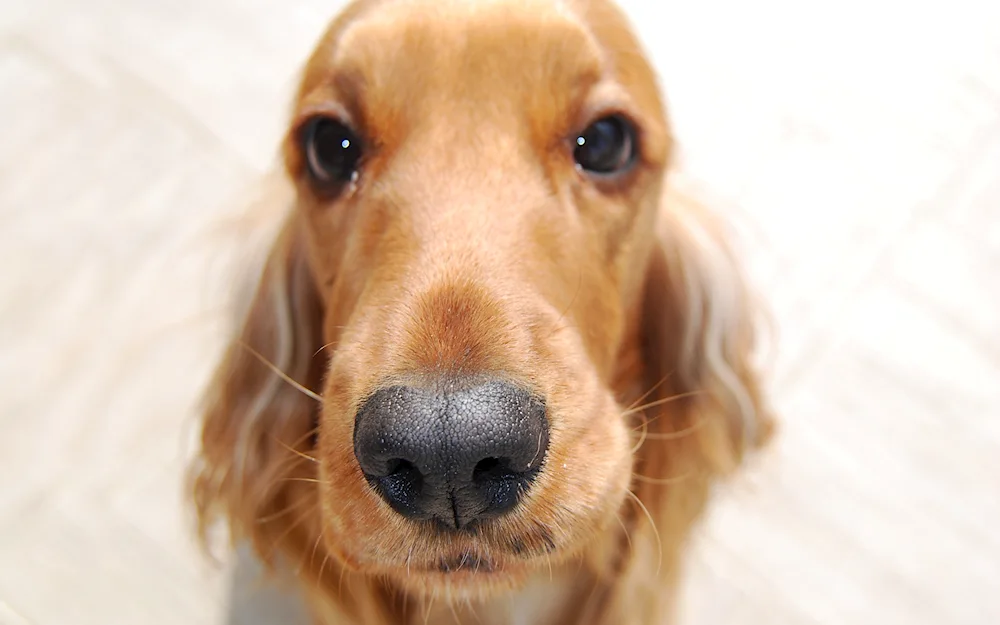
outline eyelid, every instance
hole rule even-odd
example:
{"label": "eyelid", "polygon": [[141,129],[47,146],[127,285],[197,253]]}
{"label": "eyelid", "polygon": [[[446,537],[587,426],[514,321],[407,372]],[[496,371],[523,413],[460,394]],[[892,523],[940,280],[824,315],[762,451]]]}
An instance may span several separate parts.
{"label": "eyelid", "polygon": [[360,136],[360,130],[357,126],[356,122],[345,107],[334,101],[324,100],[322,102],[301,107],[296,114],[292,126],[297,132],[301,132],[306,126],[314,120],[320,117],[326,117],[337,121],[343,124]]}
{"label": "eyelid", "polygon": [[574,132],[580,133],[599,119],[613,115],[620,115],[636,126],[636,108],[631,98],[623,88],[616,83],[607,81],[598,84],[590,91],[575,117]]}

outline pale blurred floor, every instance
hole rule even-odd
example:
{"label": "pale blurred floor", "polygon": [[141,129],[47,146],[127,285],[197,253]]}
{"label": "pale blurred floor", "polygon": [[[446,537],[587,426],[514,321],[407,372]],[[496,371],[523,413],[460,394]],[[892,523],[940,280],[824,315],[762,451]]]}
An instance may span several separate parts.
{"label": "pale blurred floor", "polygon": [[[1000,129],[1000,3],[798,2],[793,0],[633,2],[627,3],[660,68],[681,142],[687,176],[744,228],[754,274],[774,301],[781,335],[775,387],[785,421],[780,442],[756,471],[726,492],[697,540],[684,608],[690,624],[913,625],[995,625],[1000,622]],[[238,0],[5,0],[0,6],[0,519],[0,625],[270,624],[280,601],[257,598],[243,571],[235,584],[196,555],[181,502],[181,462],[190,449],[192,403],[221,343],[229,273],[244,235],[229,228],[251,183],[272,163],[295,70],[341,2]],[[231,585],[238,607],[229,615]]]}

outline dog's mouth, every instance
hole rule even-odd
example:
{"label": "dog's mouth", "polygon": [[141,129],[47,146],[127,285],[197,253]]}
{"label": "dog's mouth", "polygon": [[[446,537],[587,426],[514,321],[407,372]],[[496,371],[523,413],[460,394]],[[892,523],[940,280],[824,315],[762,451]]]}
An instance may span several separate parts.
{"label": "dog's mouth", "polygon": [[512,570],[532,567],[555,551],[555,546],[550,540],[543,549],[526,550],[521,540],[515,546],[501,550],[472,547],[450,552],[446,555],[425,561],[417,567],[413,562],[407,563],[408,570],[435,574],[452,575],[460,573],[483,574],[483,575],[500,574]]}
{"label": "dog's mouth", "polygon": [[427,560],[420,563],[412,562],[408,568],[398,567],[389,575],[409,591],[418,595],[437,596],[443,591],[455,597],[481,597],[485,594],[516,588],[542,565],[539,563],[512,558],[509,554],[499,555],[489,554],[483,551],[468,550],[447,555],[434,560]]}
{"label": "dog's mouth", "polygon": [[551,565],[552,557],[558,558],[556,542],[551,532],[546,530],[540,525],[532,531],[502,538],[497,535],[452,537],[455,542],[441,544],[426,551],[417,547],[405,557],[392,563],[384,572],[417,589],[433,588],[443,584],[454,590],[468,586],[473,589],[479,581],[488,581],[490,585],[506,587],[517,582],[531,572]]}

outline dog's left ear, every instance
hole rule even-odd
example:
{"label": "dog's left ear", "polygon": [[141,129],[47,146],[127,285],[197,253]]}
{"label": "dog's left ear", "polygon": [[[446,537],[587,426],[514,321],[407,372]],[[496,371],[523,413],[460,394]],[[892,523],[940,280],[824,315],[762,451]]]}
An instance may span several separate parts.
{"label": "dog's left ear", "polygon": [[737,470],[749,453],[762,447],[772,436],[774,421],[754,352],[760,326],[765,319],[732,252],[725,229],[701,204],[670,190],[657,216],[657,232],[646,270],[640,313],[641,387],[630,390],[642,394],[626,410],[635,438],[631,491],[639,505],[632,506],[631,557],[629,569],[619,577],[619,601],[626,601],[629,614],[644,614],[652,622],[670,608],[675,597],[664,589],[676,589],[689,529],[705,510],[714,481]]}
{"label": "dog's left ear", "polygon": [[747,453],[764,445],[774,432],[774,419],[764,391],[755,349],[761,324],[766,320],[731,249],[725,228],[703,205],[673,190],[669,191],[659,214],[657,240],[646,276],[643,316],[644,357],[649,387],[659,385],[655,397],[646,398],[645,403],[663,402],[645,413],[647,439],[639,456],[655,478],[672,477],[656,474],[682,470],[675,462],[670,468],[665,457],[689,457],[683,470],[725,475],[740,465]]}

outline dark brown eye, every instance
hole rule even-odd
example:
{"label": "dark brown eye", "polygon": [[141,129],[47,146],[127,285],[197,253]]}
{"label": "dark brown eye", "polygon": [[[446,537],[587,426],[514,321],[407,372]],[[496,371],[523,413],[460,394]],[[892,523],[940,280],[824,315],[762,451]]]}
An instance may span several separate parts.
{"label": "dark brown eye", "polygon": [[574,159],[580,168],[587,172],[602,175],[614,174],[625,170],[635,161],[636,151],[636,138],[635,131],[631,124],[621,116],[613,115],[598,120],[585,129],[576,139],[576,145],[574,149]]}
{"label": "dark brown eye", "polygon": [[361,141],[351,129],[344,124],[332,118],[319,117],[307,123],[303,130],[302,139],[303,148],[310,173],[314,179],[323,184],[337,184],[350,181],[358,170],[362,154]]}

